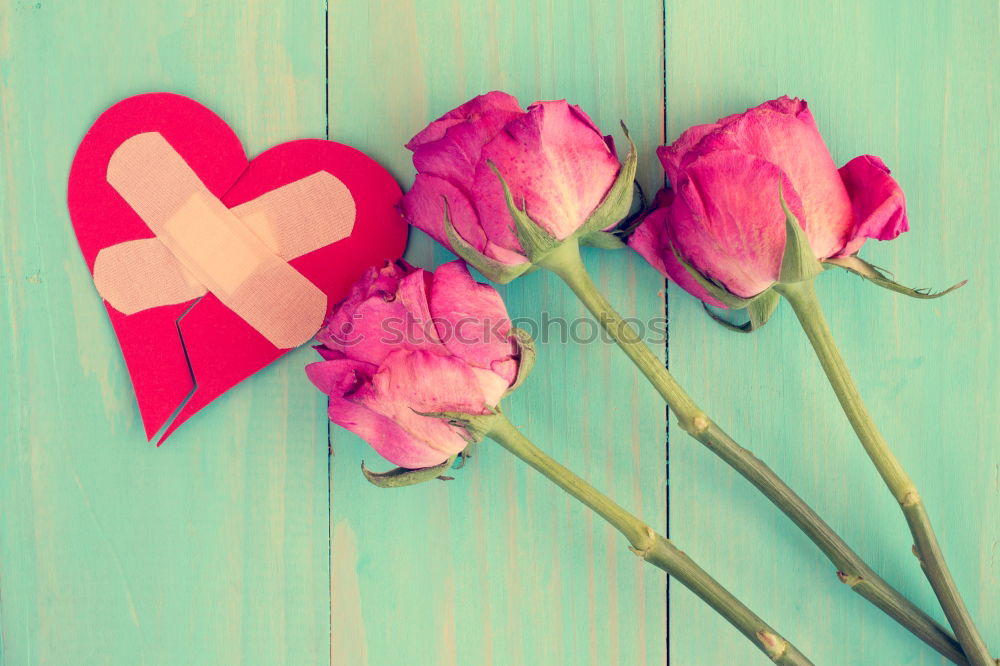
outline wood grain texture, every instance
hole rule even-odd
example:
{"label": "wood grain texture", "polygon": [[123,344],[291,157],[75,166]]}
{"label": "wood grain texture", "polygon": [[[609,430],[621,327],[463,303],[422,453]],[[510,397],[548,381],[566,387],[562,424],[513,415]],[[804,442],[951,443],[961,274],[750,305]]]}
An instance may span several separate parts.
{"label": "wood grain texture", "polygon": [[[997,7],[986,0],[909,2],[682,1],[462,0],[130,3],[8,0],[0,4],[0,328],[6,339],[0,362],[0,661],[4,666],[102,664],[415,664],[666,664],[681,666],[757,663],[764,661],[739,635],[677,584],[667,594],[665,578],[630,555],[620,537],[497,447],[485,444],[453,481],[385,492],[365,483],[359,461],[378,468],[377,456],[353,435],[326,425],[323,400],[301,373],[314,352],[300,349],[236,388],[185,425],[162,450],[146,444],[120,353],[73,236],[63,201],[72,151],[97,113],[125,95],[167,89],[193,96],[223,115],[253,155],[281,140],[325,134],[369,152],[408,186],[414,173],[402,144],[426,123],[475,94],[501,87],[522,100],[564,97],[582,105],[609,133],[624,118],[640,146],[640,180],[650,194],[662,180],[652,149],[685,128],[786,93],[807,97],[838,163],[867,151],[884,157],[908,193],[913,231],[890,244],[869,243],[862,254],[917,287],[970,278],[970,285],[942,301],[910,302],[839,273],[822,276],[820,288],[835,334],[880,425],[921,488],[960,586],[994,651],[1000,649],[1000,367],[994,346],[1000,314],[994,217],[998,202]],[[754,336],[735,336],[710,323],[692,298],[669,288],[670,368],[723,426],[769,462],[888,579],[931,610],[935,602],[916,565],[899,512],[864,458],[787,307]],[[735,474],[674,427],[670,452],[670,531],[677,543],[823,666],[939,664],[941,660],[840,585],[816,549]],[[608,343],[564,341],[551,323],[533,375],[507,406],[508,415],[541,446],[657,527],[666,525],[665,415],[659,400],[619,351]],[[587,252],[584,259],[621,313],[649,322],[663,316],[662,279],[629,253]],[[581,307],[552,276],[532,274],[501,290],[518,323],[566,317],[579,338],[594,336]],[[452,257],[416,231],[407,257],[430,268]]]}
{"label": "wood grain texture", "polygon": [[[996,106],[999,19],[995,2],[697,2],[667,2],[667,136],[671,141],[687,126],[712,120],[785,93],[807,98],[838,165],[863,152],[882,156],[907,193],[912,231],[890,243],[868,242],[861,254],[913,286],[944,286],[968,277],[967,287],[938,301],[916,301],[893,295],[836,270],[820,277],[818,286],[834,333],[876,420],[921,490],[960,588],[994,652],[1000,649],[1000,407],[1000,362],[995,345],[1000,308],[996,216],[1000,171]],[[902,517],[856,441],[789,307],[782,306],[768,325],[750,337],[731,334],[709,322],[693,299],[670,287],[670,367],[725,428],[774,467],[887,579],[941,618],[910,549],[911,540]],[[671,532],[711,569],[736,573],[734,591],[782,630],[818,664],[939,664],[943,661],[838,583],[831,566],[744,482],[703,451],[678,436],[671,439]],[[753,651],[691,596],[671,586],[672,664],[752,663]],[[729,505],[721,515],[710,507]]]}
{"label": "wood grain texture", "polygon": [[[663,664],[665,660],[665,579],[631,555],[624,540],[540,476],[488,442],[453,481],[391,491],[376,490],[360,477],[359,463],[377,458],[359,439],[337,428],[332,433],[332,664],[373,664]],[[527,104],[537,99],[566,98],[585,107],[609,133],[625,118],[640,144],[651,147],[661,140],[662,10],[660,3],[504,2],[333,2],[329,14],[330,137],[358,146],[387,165],[406,187],[414,174],[404,143],[432,119],[476,94],[503,88]],[[507,401],[508,416],[550,453],[656,525],[665,523],[664,449],[665,417],[657,398],[615,347],[599,341],[584,345],[561,341],[554,325],[550,339],[539,344],[539,361],[526,385]],[[662,281],[625,253],[590,253],[585,260],[624,310],[645,318],[662,316]],[[554,277],[535,273],[501,289],[513,318],[583,318],[584,310]],[[407,257],[428,268],[454,258],[415,230]],[[650,188],[659,178],[651,150],[642,157],[642,179]],[[584,321],[577,326],[584,337],[594,330]]]}
{"label": "wood grain texture", "polygon": [[325,132],[323,3],[102,3],[11,0],[0,5],[0,218],[3,230],[0,375],[4,390],[0,421],[0,616],[4,665],[325,663],[328,646],[326,427],[321,417],[323,403],[300,371],[309,350],[285,358],[229,393],[189,422],[162,449],[146,443],[122,358],[70,226],[65,203],[67,175],[75,147],[98,114],[122,97],[156,89],[190,94],[223,115],[243,139],[251,156],[279,141]]}

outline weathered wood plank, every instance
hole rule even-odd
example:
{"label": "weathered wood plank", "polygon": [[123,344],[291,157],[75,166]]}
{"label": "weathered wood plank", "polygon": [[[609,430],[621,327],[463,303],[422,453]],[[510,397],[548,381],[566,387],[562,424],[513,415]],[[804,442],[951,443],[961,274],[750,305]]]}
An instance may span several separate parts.
{"label": "weathered wood plank", "polygon": [[[895,2],[684,2],[667,2],[667,139],[672,140],[688,125],[709,121],[785,93],[807,98],[838,164],[866,151],[883,157],[907,192],[912,231],[892,243],[868,243],[861,254],[914,286],[943,286],[967,277],[970,285],[940,301],[914,301],[887,293],[840,272],[820,276],[820,291],[835,335],[879,424],[920,487],[960,587],[992,648],[1000,651],[1000,493],[998,489],[1000,361],[995,348],[1000,307],[995,212],[1000,204],[996,105],[998,16],[996,2]],[[899,512],[855,440],[789,308],[783,306],[769,325],[752,336],[737,336],[711,324],[691,298],[670,287],[670,366],[729,430],[774,467],[887,578],[930,610],[936,603],[910,552],[910,538]],[[942,660],[838,583],[832,569],[789,523],[708,453],[679,436],[671,438],[671,532],[714,571],[726,572],[737,593],[771,620],[819,664],[939,664]],[[672,585],[670,623],[673,664],[752,663],[753,651],[690,595]]]}
{"label": "weathered wood plank", "polygon": [[[358,439],[339,429],[333,432],[332,486],[333,664],[414,664],[664,664],[665,578],[633,558],[622,539],[536,474],[488,443],[454,481],[386,492],[367,485],[358,471],[359,461],[377,458]],[[609,133],[623,117],[643,146],[653,146],[661,138],[662,8],[659,2],[613,3],[550,2],[336,2],[329,7],[331,138],[348,141],[379,158],[408,186],[413,171],[403,144],[429,121],[472,96],[493,89],[506,89],[526,104],[538,98],[567,98],[584,106]],[[657,399],[616,348],[603,343],[564,343],[555,336],[540,345],[539,362],[527,384],[509,400],[508,414],[544,448],[657,525],[664,524],[664,415]],[[625,312],[646,318],[662,315],[661,281],[627,254],[592,253],[585,260]],[[580,317],[584,314],[566,288],[547,275],[531,274],[502,290],[513,317]],[[415,231],[408,257],[428,268],[452,257]],[[659,179],[651,150],[642,157],[642,179],[649,188]]]}
{"label": "weathered wood plank", "polygon": [[151,90],[170,90],[192,95],[227,118],[253,155],[280,140],[323,135],[325,127],[323,2],[157,3],[30,2],[15,0],[0,5],[0,218],[3,230],[0,375],[4,390],[0,421],[0,617],[6,664],[122,664],[327,663],[328,639],[326,434],[321,401],[300,370],[310,351],[291,355],[230,392],[184,426],[161,450],[145,442],[123,362],[109,324],[73,236],[65,205],[67,174],[76,145],[99,112],[122,97]]}
{"label": "weathered wood plank", "polygon": [[[322,400],[300,374],[312,352],[300,350],[223,398],[157,451],[144,444],[120,355],[73,239],[64,206],[66,172],[77,141],[98,111],[122,96],[155,88],[191,94],[223,113],[254,152],[287,138],[323,135],[324,67],[329,66],[330,137],[352,143],[389,165],[404,184],[413,173],[401,144],[432,118],[476,93],[503,87],[522,98],[569,97],[610,130],[623,116],[643,147],[642,182],[651,191],[659,178],[650,146],[662,139],[662,9],[659,4],[547,3],[329,3],[329,59],[324,63],[322,6],[102,6],[14,1],[0,8],[0,219],[4,236],[1,322],[9,341],[0,357],[5,387],[0,455],[0,642],[5,663],[398,663],[664,663],[664,580],[629,556],[620,539],[536,476],[488,445],[455,482],[389,493],[363,483],[356,464],[375,457],[354,437],[334,431],[329,524]],[[944,301],[917,303],[874,290],[845,275],[823,276],[822,290],[833,326],[880,423],[922,488],[957,577],[994,649],[1000,644],[997,594],[1000,493],[997,489],[1000,374],[991,347],[1000,313],[990,219],[996,201],[996,8],[986,3],[930,3],[915,13],[902,3],[818,5],[771,1],[762,3],[667,3],[668,136],[784,92],[807,96],[839,162],[865,151],[884,156],[908,192],[914,231],[891,244],[868,246],[865,255],[919,286],[969,276],[972,284]],[[909,555],[907,531],[854,441],[788,311],[754,336],[739,338],[711,326],[693,301],[671,288],[671,367],[721,422],[783,474],[892,581],[930,608],[934,601]],[[738,478],[680,434],[671,451],[672,535],[710,570],[820,663],[939,663],[939,659],[838,585],[818,552]],[[536,373],[507,410],[540,444],[656,524],[664,524],[663,409],[617,350],[600,342],[563,344],[557,337],[543,344]],[[671,589],[672,664],[754,663],[760,655],[676,584]],[[624,313],[652,319],[662,312],[659,277],[626,254],[588,253],[587,260]],[[565,289],[547,276],[531,275],[504,290],[514,317],[583,315]],[[428,267],[450,256],[416,233],[409,257]]]}

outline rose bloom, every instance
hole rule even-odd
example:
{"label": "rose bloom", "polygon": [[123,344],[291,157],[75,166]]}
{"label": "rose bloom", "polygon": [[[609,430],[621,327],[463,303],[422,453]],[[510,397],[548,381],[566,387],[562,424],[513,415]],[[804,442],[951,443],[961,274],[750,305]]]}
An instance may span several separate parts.
{"label": "rose bloom", "polygon": [[450,248],[444,225],[445,204],[456,233],[482,255],[501,264],[520,265],[527,262],[506,203],[500,178],[489,166],[493,163],[510,189],[516,206],[525,210],[536,223],[557,239],[565,239],[579,229],[596,209],[615,182],[620,166],[611,137],[604,137],[588,116],[578,107],[563,100],[537,102],[524,111],[513,96],[497,91],[476,97],[431,123],[407,144],[418,172],[413,186],[400,203],[401,212],[408,221]]}
{"label": "rose bloom", "polygon": [[699,299],[720,306],[674,256],[675,249],[690,266],[739,297],[750,298],[766,290],[778,280],[785,243],[785,217],[778,190],[801,225],[817,260],[856,254],[867,238],[892,239],[908,229],[903,192],[879,157],[867,155],[856,157],[838,170],[818,130],[805,101],[783,97],[713,123],[689,128],[672,145],[661,147],[657,152],[673,189],[659,192],[654,207],[631,237],[628,244],[662,272]]}
{"label": "rose bloom", "polygon": [[420,415],[435,412],[459,412],[476,415],[491,413],[517,376],[519,347],[509,339],[511,326],[503,301],[492,287],[475,282],[462,261],[450,262],[431,273],[400,261],[369,269],[355,284],[347,297],[331,313],[317,337],[321,344],[317,348],[324,360],[305,367],[309,379],[329,397],[329,419],[363,438],[388,460],[404,468],[422,468],[439,464],[467,447],[469,435],[464,429],[449,424],[446,419]]}

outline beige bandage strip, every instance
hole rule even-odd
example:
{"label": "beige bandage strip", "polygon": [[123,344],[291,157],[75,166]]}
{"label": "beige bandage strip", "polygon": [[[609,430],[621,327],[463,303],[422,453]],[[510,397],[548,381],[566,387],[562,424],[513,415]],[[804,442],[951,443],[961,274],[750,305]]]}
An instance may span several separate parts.
{"label": "beige bandage strip", "polygon": [[[285,251],[301,254],[348,235],[354,223],[354,200],[340,181],[323,172],[293,183],[231,210],[210,193],[198,177],[158,132],[135,135],[118,147],[108,164],[108,181],[148,225],[157,238],[126,242],[101,251],[95,264],[95,284],[113,307],[135,310],[136,305],[163,304],[186,301],[207,289],[278,348],[293,348],[308,340],[321,325],[327,307],[326,295],[288,264]],[[303,193],[326,189],[331,179],[342,187],[329,190],[338,215],[328,217],[311,238],[302,241],[298,231],[323,216],[321,211],[297,202]],[[167,250],[166,254],[153,245],[154,240]],[[303,217],[304,208],[309,208],[311,214]]]}
{"label": "beige bandage strip", "polygon": [[[273,190],[255,199],[230,209],[271,251],[288,261],[347,237],[352,233],[356,215],[355,201],[344,183],[327,172],[321,171]],[[150,308],[186,302],[206,294],[207,290],[180,262],[158,238],[128,241],[104,248],[97,255],[94,268],[94,281],[101,296],[118,311],[128,315]]]}
{"label": "beige bandage strip", "polygon": [[157,237],[124,242],[104,248],[97,255],[93,271],[95,285],[100,295],[117,310],[127,315],[154,307],[182,303],[204,295],[208,290],[190,273]]}
{"label": "beige bandage strip", "polygon": [[346,185],[328,172],[321,171],[278,188],[230,210],[276,254],[286,260],[293,259],[351,235],[356,217],[355,200]]}

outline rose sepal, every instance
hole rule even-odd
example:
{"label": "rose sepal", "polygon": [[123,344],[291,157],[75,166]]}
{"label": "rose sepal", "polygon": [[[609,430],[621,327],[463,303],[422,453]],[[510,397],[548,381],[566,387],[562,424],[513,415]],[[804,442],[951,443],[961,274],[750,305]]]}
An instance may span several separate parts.
{"label": "rose sepal", "polygon": [[914,298],[921,299],[933,299],[941,297],[965,285],[967,280],[961,281],[941,291],[933,292],[928,288],[910,288],[896,282],[875,266],[867,262],[856,255],[831,258],[824,260],[824,266],[841,268],[857,275],[882,288]]}
{"label": "rose sepal", "polygon": [[[536,264],[557,247],[571,238],[576,238],[582,244],[603,249],[622,249],[627,246],[614,234],[604,231],[627,217],[632,205],[637,161],[637,149],[624,122],[622,127],[630,149],[613,184],[600,203],[583,224],[568,239],[560,240],[536,223],[530,216],[524,203],[518,207],[508,184],[494,163],[488,161],[488,165],[500,181],[508,210],[515,224],[515,232],[523,252],[531,264]],[[526,269],[512,275],[507,281],[523,273]],[[453,231],[448,231],[451,242]],[[466,248],[478,255],[470,246]],[[456,252],[465,258],[456,247]],[[509,272],[509,267],[503,267]]]}
{"label": "rose sepal", "polygon": [[454,411],[426,412],[414,411],[417,415],[447,420],[448,424],[462,429],[465,433],[469,442],[474,443],[480,442],[492,429],[493,423],[499,414],[499,405],[482,414],[478,414]]}
{"label": "rose sepal", "polygon": [[517,374],[504,395],[505,397],[521,386],[531,371],[534,365],[536,357],[536,349],[534,340],[525,330],[515,327],[511,327],[507,338],[511,340],[518,346],[518,365]]}
{"label": "rose sepal", "polygon": [[750,333],[764,325],[775,311],[780,301],[780,296],[773,289],[769,288],[751,300],[745,308],[747,312],[748,320],[745,324],[735,324],[721,317],[713,312],[708,305],[703,303],[703,307],[712,319],[729,330],[742,333]]}
{"label": "rose sepal", "polygon": [[815,257],[808,240],[796,216],[791,212],[783,195],[782,188],[779,181],[779,198],[785,217],[786,240],[779,275],[778,282],[784,284],[794,283],[812,279],[823,272],[823,267]]}
{"label": "rose sepal", "polygon": [[581,245],[607,250],[615,250],[624,249],[628,247],[616,234],[603,231],[593,231],[580,237],[579,241]]}
{"label": "rose sepal", "polygon": [[441,476],[456,463],[456,456],[452,456],[438,465],[426,468],[410,469],[398,467],[383,473],[373,472],[367,468],[362,461],[361,470],[367,480],[374,485],[380,488],[393,488],[410,486],[437,479],[448,480],[449,477]]}
{"label": "rose sepal", "polygon": [[[717,315],[706,306],[705,311],[715,321],[729,330],[746,333],[752,332],[764,325],[775,311],[780,300],[779,296],[774,290],[770,288],[751,298],[746,298],[738,296],[699,271],[686,261],[675,245],[671,242],[671,250],[677,260],[699,284],[713,297],[724,304],[729,309],[746,309],[749,320],[743,324],[735,324]],[[793,215],[789,211],[786,215],[791,215],[792,224],[799,228]]]}
{"label": "rose sepal", "polygon": [[444,222],[445,232],[451,248],[456,255],[475,268],[488,279],[498,284],[506,284],[533,268],[533,265],[529,262],[513,265],[501,263],[482,254],[461,237],[451,221],[447,200],[444,200]]}
{"label": "rose sepal", "polygon": [[526,202],[522,201],[523,209],[517,207],[508,184],[494,163],[489,160],[488,165],[500,181],[503,189],[506,205],[515,224],[516,235],[524,253],[530,263],[535,264],[560,244],[560,240],[555,237],[535,222],[528,214],[526,208]]}
{"label": "rose sepal", "polygon": [[629,151],[612,186],[596,209],[590,215],[587,220],[574,235],[580,238],[584,244],[595,245],[586,241],[593,233],[600,233],[618,223],[627,217],[631,209],[634,197],[634,186],[637,167],[637,149],[624,122],[620,125],[630,146]]}
{"label": "rose sepal", "polygon": [[712,296],[730,309],[743,309],[748,307],[753,300],[752,298],[744,298],[732,293],[722,285],[705,275],[685,260],[676,246],[671,241],[670,248],[676,259],[700,285]]}
{"label": "rose sepal", "polygon": [[[382,473],[372,472],[362,463],[362,472],[368,481],[381,488],[405,487],[437,479],[448,480],[452,477],[442,476],[445,472],[453,467],[460,468],[468,455],[463,451],[438,465],[426,468],[412,469],[398,467]],[[494,421],[500,412],[499,406],[495,406],[489,413],[481,414],[448,411],[438,412],[424,412],[414,411],[421,416],[446,419],[450,425],[458,427],[464,430],[471,446],[481,441],[492,429]],[[534,365],[536,354],[534,339],[525,331],[512,326],[507,337],[518,347],[518,367],[517,374],[504,396],[508,395],[515,390],[524,382]],[[461,459],[461,463],[455,465],[457,459]]]}

